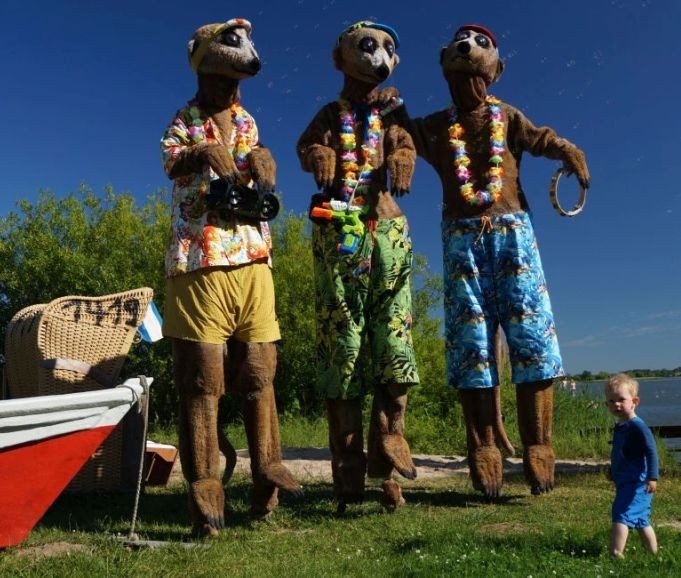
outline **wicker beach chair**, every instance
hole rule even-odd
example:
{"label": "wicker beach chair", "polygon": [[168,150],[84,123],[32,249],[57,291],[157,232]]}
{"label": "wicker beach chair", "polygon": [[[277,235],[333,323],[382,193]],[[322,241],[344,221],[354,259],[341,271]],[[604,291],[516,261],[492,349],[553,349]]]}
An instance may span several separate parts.
{"label": "wicker beach chair", "polygon": [[[39,395],[38,391],[39,371],[39,353],[37,339],[37,326],[42,310],[47,306],[43,304],[38,304],[21,309],[11,320],[6,329],[5,338],[5,359],[10,361],[5,364],[3,377],[5,381],[4,393],[6,397],[27,397]],[[9,391],[10,384],[16,384],[16,391]]]}
{"label": "wicker beach chair", "polygon": [[[81,392],[116,386],[119,382],[119,375],[138,328],[142,321],[154,291],[148,287],[99,297],[73,296],[61,297],[47,304],[34,305],[21,310],[12,319],[7,327],[5,343],[5,359],[6,391],[11,398]],[[100,492],[133,490],[138,465],[143,425],[141,414],[132,411],[112,433],[69,485],[68,492]]]}

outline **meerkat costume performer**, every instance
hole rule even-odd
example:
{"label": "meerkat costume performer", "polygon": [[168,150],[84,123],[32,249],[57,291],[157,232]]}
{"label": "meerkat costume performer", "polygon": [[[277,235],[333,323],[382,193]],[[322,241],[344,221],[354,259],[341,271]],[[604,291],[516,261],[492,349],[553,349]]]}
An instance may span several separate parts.
{"label": "meerkat costume performer", "polygon": [[274,191],[276,165],[269,150],[260,145],[255,120],[240,104],[239,81],[257,75],[261,65],[251,39],[251,23],[241,18],[203,26],[195,32],[188,46],[190,63],[198,78],[197,96],[179,111],[163,136],[161,145],[164,169],[174,183],[171,220],[172,238],[166,259],[167,287],[164,334],[172,339],[174,374],[179,396],[179,438],[182,469],[189,486],[189,504],[194,534],[214,536],[224,525],[224,492],[219,473],[219,449],[228,456],[227,478],[232,472],[236,455],[218,428],[218,401],[225,391],[225,382],[243,395],[243,415],[250,453],[253,484],[251,511],[255,518],[265,517],[276,507],[278,488],[296,492],[301,489],[281,462],[279,427],[273,387],[277,354],[275,342],[281,338],[275,314],[273,281],[270,267],[271,241],[267,222],[247,221],[210,209],[207,200],[211,181],[220,178],[231,184],[258,186],[261,191]]}
{"label": "meerkat costume performer", "polygon": [[503,69],[494,35],[481,25],[463,25],[441,53],[441,67],[453,101],[450,108],[413,121],[410,129],[419,154],[436,169],[443,186],[443,210],[442,233],[444,260],[447,382],[459,390],[467,428],[468,455],[473,486],[490,497],[498,496],[502,483],[502,458],[496,443],[509,446],[499,417],[498,374],[494,352],[494,336],[501,325],[509,345],[513,381],[517,386],[517,407],[525,474],[534,495],[553,489],[555,456],[551,445],[553,402],[552,380],[563,373],[552,311],[527,203],[518,177],[522,152],[562,161],[567,173],[575,173],[582,187],[589,187],[589,175],[583,152],[547,127],[536,127],[517,109],[488,94],[488,86],[498,79]]}
{"label": "meerkat costume performer", "polygon": [[[374,397],[368,444],[368,476],[383,479],[382,504],[391,511],[404,502],[399,485],[392,478],[394,470],[410,480],[417,475],[403,431],[408,387],[419,382],[411,337],[411,304],[410,281],[412,250],[407,221],[393,197],[408,192],[415,163],[415,150],[409,133],[395,122],[393,113],[379,104],[377,86],[389,77],[399,60],[396,51],[399,39],[393,28],[364,20],[349,27],[341,34],[333,50],[334,66],[344,74],[344,84],[338,100],[323,106],[298,140],[297,150],[303,170],[311,172],[323,193],[313,196],[311,215],[313,222],[313,253],[315,270],[318,371],[318,388],[326,399],[335,497],[339,513],[345,511],[347,504],[363,500],[367,462],[363,447],[362,402],[365,392],[357,362],[363,341],[367,340],[371,353]],[[388,173],[393,183],[388,190]]]}

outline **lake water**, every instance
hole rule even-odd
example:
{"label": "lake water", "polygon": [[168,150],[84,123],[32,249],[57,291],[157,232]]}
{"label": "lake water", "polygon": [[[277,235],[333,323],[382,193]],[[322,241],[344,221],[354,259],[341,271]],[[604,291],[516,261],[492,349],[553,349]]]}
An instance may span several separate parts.
{"label": "lake water", "polygon": [[[672,378],[648,379],[639,379],[641,401],[636,413],[651,426],[676,426],[681,425],[681,378],[676,377]],[[578,391],[584,391],[594,398],[602,401],[604,397],[603,391],[604,381],[595,381],[593,382],[585,382],[577,384]]]}

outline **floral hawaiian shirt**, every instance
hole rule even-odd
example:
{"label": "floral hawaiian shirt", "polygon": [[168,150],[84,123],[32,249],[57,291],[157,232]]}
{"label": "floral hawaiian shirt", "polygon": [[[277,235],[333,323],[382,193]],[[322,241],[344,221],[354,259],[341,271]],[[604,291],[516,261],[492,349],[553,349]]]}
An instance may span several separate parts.
{"label": "floral hawaiian shirt", "polygon": [[[245,223],[235,219],[225,220],[214,211],[208,211],[205,199],[211,181],[218,177],[208,166],[204,172],[176,178],[174,182],[171,216],[172,239],[166,255],[166,275],[171,277],[206,267],[240,265],[263,259],[271,260],[271,238],[268,223]],[[187,148],[206,142],[222,143],[217,127],[195,101],[190,101],[184,108],[179,110],[164,134],[161,143],[162,160],[165,172],[169,174],[179,155]],[[226,143],[229,152],[234,156],[238,136],[241,147],[255,148],[258,144],[258,131],[253,117],[239,106],[232,133]],[[238,164],[241,184],[251,184],[251,177],[247,167],[242,167]]]}

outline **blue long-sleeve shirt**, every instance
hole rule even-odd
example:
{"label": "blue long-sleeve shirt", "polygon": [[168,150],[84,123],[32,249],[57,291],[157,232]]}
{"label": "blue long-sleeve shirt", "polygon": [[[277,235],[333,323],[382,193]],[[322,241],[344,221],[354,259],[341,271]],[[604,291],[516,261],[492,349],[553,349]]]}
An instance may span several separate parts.
{"label": "blue long-sleeve shirt", "polygon": [[637,416],[624,423],[619,423],[615,426],[612,444],[611,461],[611,467],[612,479],[616,484],[630,482],[644,482],[650,480],[657,480],[659,476],[659,461],[656,444],[653,434],[643,420]]}

